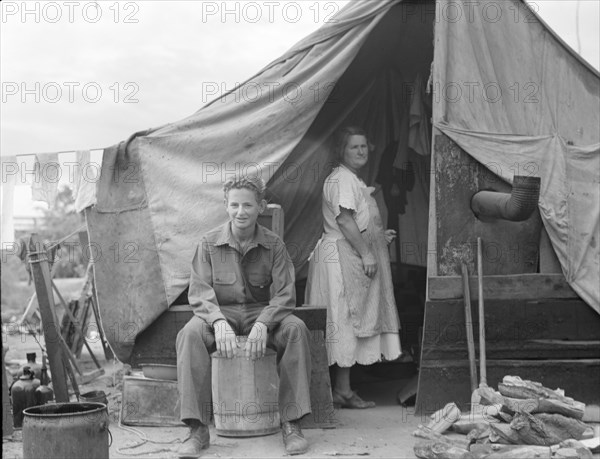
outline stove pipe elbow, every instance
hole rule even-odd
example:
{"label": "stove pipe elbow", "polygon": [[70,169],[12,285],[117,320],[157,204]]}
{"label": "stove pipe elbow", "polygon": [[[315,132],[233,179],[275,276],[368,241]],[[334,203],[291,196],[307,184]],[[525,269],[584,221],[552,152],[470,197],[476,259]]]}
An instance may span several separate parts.
{"label": "stove pipe elbow", "polygon": [[473,195],[471,202],[471,209],[477,218],[483,221],[489,221],[495,219],[503,219],[516,222],[527,220],[532,214],[537,207],[539,198],[541,181],[540,177],[514,176],[513,181],[512,193],[504,193],[492,191],[480,191]]}

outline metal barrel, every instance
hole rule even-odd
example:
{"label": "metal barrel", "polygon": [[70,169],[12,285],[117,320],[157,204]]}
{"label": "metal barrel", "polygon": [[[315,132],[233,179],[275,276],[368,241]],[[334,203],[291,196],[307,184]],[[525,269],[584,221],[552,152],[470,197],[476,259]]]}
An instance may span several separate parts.
{"label": "metal barrel", "polygon": [[106,405],[101,403],[65,403],[49,404],[31,407],[24,410],[23,433],[23,459],[109,459],[109,417]]}

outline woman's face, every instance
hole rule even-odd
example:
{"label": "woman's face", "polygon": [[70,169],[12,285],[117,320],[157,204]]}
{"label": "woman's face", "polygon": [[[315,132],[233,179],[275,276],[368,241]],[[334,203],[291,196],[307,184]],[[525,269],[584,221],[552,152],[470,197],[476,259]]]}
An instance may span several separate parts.
{"label": "woman's face", "polygon": [[229,215],[232,226],[232,228],[242,231],[253,229],[257,221],[259,214],[264,210],[265,204],[265,200],[258,201],[255,192],[245,188],[233,189],[229,190],[227,199],[225,201],[226,209]]}
{"label": "woman's face", "polygon": [[351,135],[346,143],[346,147],[344,149],[344,153],[342,161],[347,168],[355,172],[362,168],[366,164],[369,159],[369,146],[367,142],[367,138],[363,135]]}
{"label": "woman's face", "polygon": [[351,135],[348,139],[343,154],[342,161],[344,165],[356,173],[360,169],[365,166],[368,160],[368,145],[366,137],[362,135]]}

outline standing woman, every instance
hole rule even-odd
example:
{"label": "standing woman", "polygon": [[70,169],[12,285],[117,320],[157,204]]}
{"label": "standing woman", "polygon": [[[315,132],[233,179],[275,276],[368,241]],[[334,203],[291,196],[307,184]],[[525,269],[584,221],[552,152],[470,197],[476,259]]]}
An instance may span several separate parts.
{"label": "standing woman", "polygon": [[350,369],[354,364],[369,365],[382,359],[391,360],[398,358],[401,353],[399,334],[400,325],[393,293],[388,247],[396,235],[395,230],[384,230],[377,204],[371,194],[375,189],[366,185],[358,176],[359,171],[367,164],[371,146],[364,131],[357,127],[346,127],[337,132],[333,151],[339,164],[326,179],[323,188],[322,208],[324,223],[324,233],[311,255],[307,287],[307,297],[310,304],[327,304],[327,337],[326,342],[329,365],[335,365],[333,391],[333,402],[336,407],[361,409],[375,407],[375,402],[362,400],[350,385]]}

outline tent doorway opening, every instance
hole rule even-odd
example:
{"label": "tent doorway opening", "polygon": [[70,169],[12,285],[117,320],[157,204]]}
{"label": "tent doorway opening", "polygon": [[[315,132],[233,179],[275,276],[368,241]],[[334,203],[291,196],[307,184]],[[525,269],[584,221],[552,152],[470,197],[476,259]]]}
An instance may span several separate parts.
{"label": "tent doorway opening", "polygon": [[[307,190],[321,185],[334,164],[329,142],[336,129],[351,125],[364,128],[374,148],[367,165],[361,172],[361,178],[369,185],[376,187],[375,195],[385,227],[397,230],[398,238],[389,248],[396,300],[401,322],[402,348],[413,360],[408,368],[400,362],[382,363],[371,366],[366,372],[391,377],[404,377],[416,372],[425,301],[431,150],[431,116],[433,93],[430,80],[433,58],[433,35],[435,16],[435,1],[421,2],[402,2],[391,9],[376,26],[350,65],[332,87],[318,115],[305,135],[286,161],[302,165],[306,170],[317,171],[319,179],[305,185]],[[305,264],[298,271],[298,300],[302,303],[307,269]],[[310,207],[320,211],[320,195]],[[320,221],[320,216],[313,213],[305,218]],[[320,234],[318,229],[311,235],[315,244]]]}

